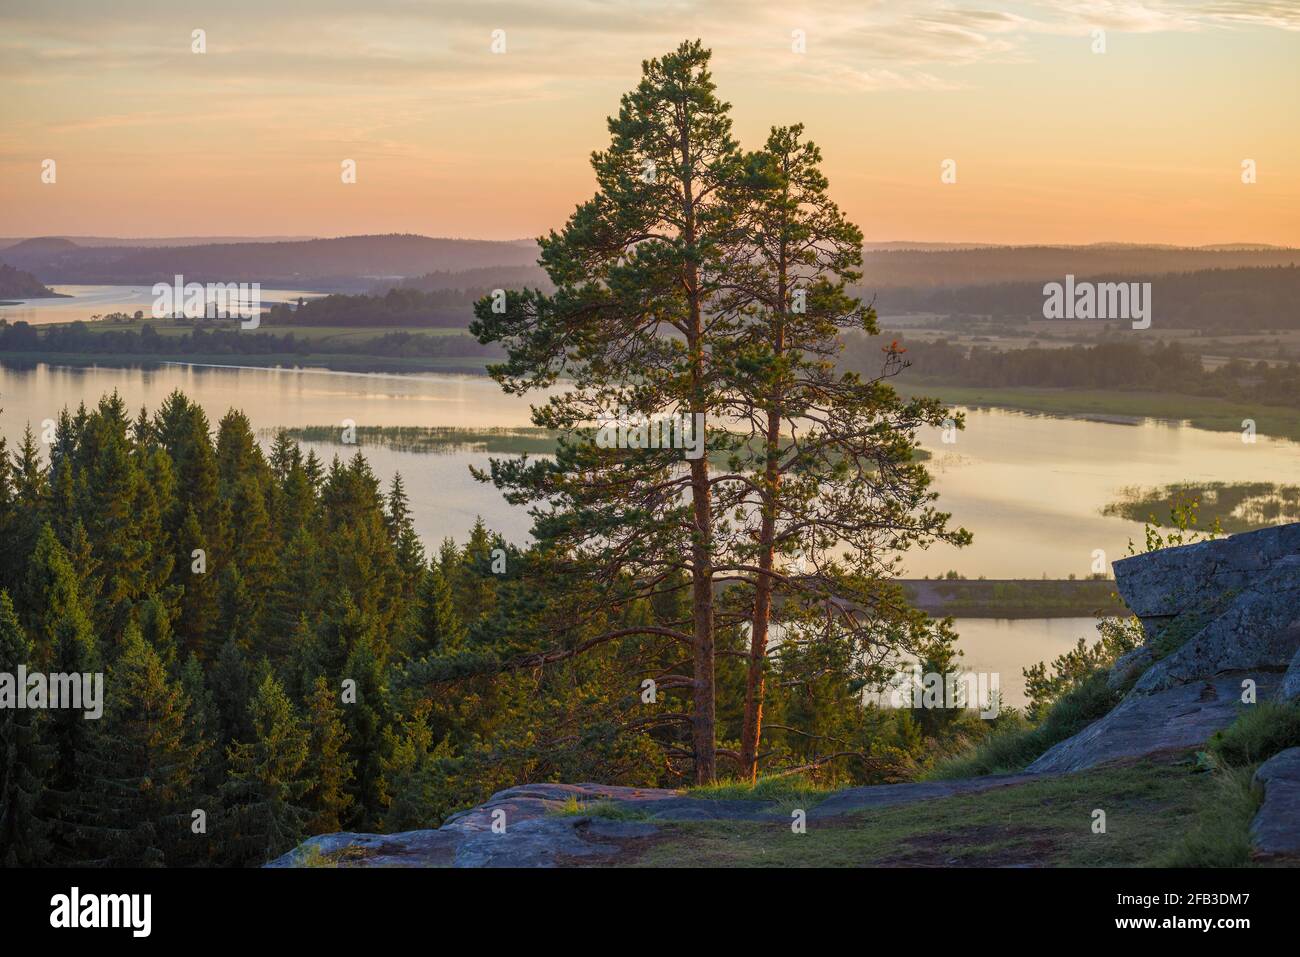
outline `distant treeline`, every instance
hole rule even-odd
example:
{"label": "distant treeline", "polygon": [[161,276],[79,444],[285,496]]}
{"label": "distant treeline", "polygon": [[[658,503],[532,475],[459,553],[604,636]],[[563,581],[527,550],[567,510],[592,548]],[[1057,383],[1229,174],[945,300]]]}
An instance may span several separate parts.
{"label": "distant treeline", "polygon": [[440,328],[467,327],[472,316],[472,304],[488,290],[446,289],[428,292],[406,288],[393,288],[381,296],[335,294],[294,304],[280,303],[270,308],[268,322],[274,325],[379,327],[423,327]]}
{"label": "distant treeline", "polygon": [[374,292],[380,294],[392,287],[421,290],[426,292],[443,290],[474,291],[476,299],[496,288],[540,288],[546,291],[553,291],[554,287],[544,270],[536,265],[522,266],[487,267],[455,271],[435,271],[416,277],[407,278],[395,283],[382,283],[376,285]]}
{"label": "distant treeline", "polygon": [[[1273,405],[1294,405],[1300,403],[1300,363],[1278,366],[1234,360],[1212,371],[1204,370],[1199,357],[1175,343],[1144,346],[1128,342],[1113,342],[1066,348],[1030,348],[1002,351],[984,347],[957,346],[947,342],[906,341],[904,358],[911,363],[904,375],[947,384],[992,387],[1044,387],[1176,392],[1191,395],[1260,402]],[[879,342],[856,334],[847,338],[842,362],[848,368],[868,374],[879,373],[882,361]]]}
{"label": "distant treeline", "polygon": [[[1144,277],[1132,275],[1132,269],[1088,276],[1075,271],[1076,280],[1111,281],[1152,281],[1153,322],[1163,327],[1194,328],[1221,334],[1259,330],[1300,328],[1300,267],[1290,265],[1231,269],[1218,268]],[[926,312],[958,316],[991,316],[995,318],[1042,320],[1045,280],[948,287],[883,288],[876,293],[876,308],[882,313]],[[1050,281],[1064,282],[1065,270]]]}
{"label": "distant treeline", "polygon": [[213,356],[230,355],[329,354],[398,357],[450,358],[488,357],[500,354],[494,347],[482,345],[468,335],[423,335],[406,332],[392,332],[366,340],[322,340],[300,339],[290,332],[283,335],[247,330],[196,328],[186,335],[162,336],[151,325],[143,324],[139,330],[131,329],[96,332],[83,323],[53,326],[42,329],[20,322],[10,325],[0,320],[0,352],[13,352],[124,355],[200,355]]}
{"label": "distant treeline", "polygon": [[[1154,320],[1164,327],[1193,328],[1221,334],[1276,329],[1300,328],[1300,267],[1291,265],[1227,269],[1216,268],[1142,278],[1125,269],[1106,274],[1074,272],[1078,281],[1152,281]],[[380,295],[331,295],[297,304],[277,304],[268,316],[271,323],[323,326],[466,327],[474,302],[498,288],[513,288],[521,284],[549,288],[540,270],[532,267],[436,273],[406,281]],[[1020,281],[954,286],[920,284],[915,286],[857,290],[868,298],[874,294],[877,310],[884,315],[917,312],[956,316],[989,316],[1000,319],[1042,320],[1045,280]],[[1063,270],[1050,279],[1062,283],[1067,272]]]}
{"label": "distant treeline", "polygon": [[1292,248],[1182,248],[1116,244],[1092,246],[1045,246],[989,247],[934,250],[898,249],[864,251],[862,289],[869,293],[888,289],[949,286],[961,287],[1002,283],[1038,283],[1059,279],[1068,273],[1081,277],[1106,277],[1125,276],[1131,279],[1152,279],[1170,274],[1202,270],[1293,265],[1300,261],[1300,251]]}

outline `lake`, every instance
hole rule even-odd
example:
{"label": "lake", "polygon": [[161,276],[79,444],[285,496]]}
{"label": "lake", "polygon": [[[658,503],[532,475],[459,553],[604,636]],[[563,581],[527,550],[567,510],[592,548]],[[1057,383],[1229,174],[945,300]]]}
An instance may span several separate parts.
{"label": "lake", "polygon": [[[943,444],[937,430],[923,432],[940,505],[975,536],[967,549],[939,546],[907,556],[909,577],[937,576],[952,568],[971,578],[1083,577],[1090,573],[1093,549],[1103,549],[1109,561],[1125,556],[1129,539],[1142,542],[1142,525],[1099,513],[1126,486],[1197,480],[1286,482],[1300,476],[1300,444],[1263,437],[1245,445],[1237,433],[1217,433],[1153,421],[1124,425],[974,409],[954,445]],[[231,407],[243,409],[257,429],[316,425],[403,426],[505,427],[528,425],[528,400],[506,395],[487,377],[448,375],[353,374],[315,370],[210,367],[170,364],[153,369],[38,365],[24,369],[0,365],[0,430],[13,444],[28,422],[39,432],[42,421],[117,389],[133,412],[143,406],[152,410],[175,388],[183,391],[205,407],[213,424]],[[488,453],[425,454],[361,446],[377,474],[386,482],[399,470],[405,479],[417,530],[430,548],[448,536],[462,540],[477,515],[514,542],[527,540],[529,518],[469,475],[469,464],[487,465]],[[1001,672],[1008,705],[1020,703],[1019,667],[1060,654],[1080,636],[1094,638],[1089,619],[965,620],[960,623],[967,668]],[[324,458],[352,454],[356,447],[306,443]]]}

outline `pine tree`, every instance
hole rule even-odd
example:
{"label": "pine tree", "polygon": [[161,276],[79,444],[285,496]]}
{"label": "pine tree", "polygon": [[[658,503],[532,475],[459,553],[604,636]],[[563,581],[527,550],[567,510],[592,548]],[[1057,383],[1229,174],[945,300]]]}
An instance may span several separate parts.
{"label": "pine tree", "polygon": [[691,645],[693,664],[693,742],[696,780],[710,782],[716,775],[714,568],[720,557],[709,453],[683,459],[682,448],[601,449],[583,424],[619,415],[618,405],[633,417],[683,416],[717,454],[732,446],[724,430],[709,430],[709,420],[729,412],[732,346],[741,329],[741,316],[722,307],[744,242],[736,186],[742,167],[726,104],[719,100],[707,66],[711,55],[697,40],[644,64],[638,87],[623,97],[618,115],[609,119],[610,146],[591,157],[599,192],[572,215],[562,231],[541,239],[542,262],[558,291],[550,297],[535,291],[507,293],[504,313],[488,297],[476,304],[472,330],[481,341],[505,344],[508,359],[489,370],[509,392],[552,386],[563,373],[572,388],[534,410],[534,423],[564,433],[554,463],[493,462],[492,477],[514,503],[545,502],[558,507],[535,522],[534,535],[626,590],[629,584],[649,595],[659,577],[687,563],[692,594],[691,622],[684,628],[663,628],[663,636]]}
{"label": "pine tree", "polygon": [[949,412],[932,399],[902,400],[885,381],[903,366],[899,353],[884,349],[879,377],[866,381],[836,369],[843,327],[876,334],[876,312],[845,291],[860,275],[862,234],[829,198],[819,151],[798,126],[772,129],[763,151],[749,156],[746,182],[748,254],[734,277],[728,307],[754,317],[737,350],[735,392],[739,423],[753,423],[736,457],[752,481],[727,486],[722,494],[727,507],[759,516],[750,547],[742,544],[733,560],[753,594],[740,755],[740,775],[754,781],[761,733],[770,614],[774,591],[781,585],[791,644],[818,637],[831,645],[857,640],[865,659],[871,647],[888,644],[882,615],[856,611],[831,622],[823,612],[852,600],[859,609],[898,608],[892,626],[908,634],[908,644],[926,639],[925,617],[909,611],[892,585],[888,558],[915,544],[928,545],[939,539],[960,546],[969,534],[946,530],[947,515],[932,509],[926,469],[914,461],[915,434],[921,424],[939,425]]}

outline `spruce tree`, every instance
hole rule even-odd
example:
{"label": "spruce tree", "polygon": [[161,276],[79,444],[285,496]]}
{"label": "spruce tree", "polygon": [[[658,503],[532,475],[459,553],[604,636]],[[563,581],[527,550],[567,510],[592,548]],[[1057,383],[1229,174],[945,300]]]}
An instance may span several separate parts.
{"label": "spruce tree", "polygon": [[308,832],[314,834],[340,831],[354,803],[354,798],[349,792],[355,764],[347,752],[348,739],[339,702],[339,692],[321,675],[314,682],[308,702],[307,723],[309,734],[309,757],[307,775],[310,785],[303,802],[313,816],[307,823]]}
{"label": "spruce tree", "polygon": [[269,674],[260,683],[249,705],[248,721],[252,739],[232,744],[228,751],[229,775],[222,792],[229,836],[228,850],[242,863],[263,863],[292,848],[301,840],[309,815],[302,803],[310,782],[307,773],[309,735],[298,719],[279,682]]}
{"label": "spruce tree", "polygon": [[176,858],[190,840],[190,813],[194,806],[197,758],[192,739],[187,739],[189,702],[179,681],[169,676],[164,661],[133,624],[124,632],[122,652],[109,670],[100,749],[90,762],[94,828],[99,842],[109,851],[109,863],[119,866],[161,866]]}
{"label": "spruce tree", "polygon": [[357,799],[353,819],[364,826],[373,820],[380,807],[381,760],[384,752],[384,730],[390,722],[384,663],[376,649],[372,632],[366,631],[358,638],[342,670],[342,679],[355,682],[355,702],[343,702],[344,721],[348,734],[348,753],[355,767],[355,778],[351,791]]}
{"label": "spruce tree", "polygon": [[459,650],[465,638],[465,629],[455,607],[451,589],[440,567],[436,563],[430,565],[425,574],[421,598],[421,610],[418,654],[450,654]]}
{"label": "spruce tree", "polygon": [[455,806],[455,799],[449,791],[444,762],[451,758],[451,751],[446,739],[435,746],[429,723],[430,702],[425,699],[416,703],[399,727],[389,727],[385,733],[386,741],[385,754],[381,761],[381,800],[384,810],[380,825],[381,830],[386,833],[434,827]]}
{"label": "spruce tree", "polygon": [[[49,824],[41,815],[46,775],[49,771],[52,758],[51,749],[44,739],[43,712],[13,708],[13,702],[0,702],[0,866],[35,866],[47,863]],[[34,667],[33,648],[19,623],[8,593],[0,589],[0,674],[16,675],[19,664]],[[26,689],[16,687],[13,693],[24,694]]]}

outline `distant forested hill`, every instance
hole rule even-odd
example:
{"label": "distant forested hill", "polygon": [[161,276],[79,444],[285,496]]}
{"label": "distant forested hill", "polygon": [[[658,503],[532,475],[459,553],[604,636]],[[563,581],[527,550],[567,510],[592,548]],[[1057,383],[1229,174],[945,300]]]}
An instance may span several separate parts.
{"label": "distant forested hill", "polygon": [[47,239],[29,240],[2,251],[3,260],[35,274],[44,282],[100,284],[158,282],[181,273],[188,281],[209,282],[255,281],[313,288],[319,285],[329,288],[348,283],[362,291],[381,279],[423,275],[430,272],[533,265],[538,253],[534,243],[430,238],[416,235],[382,235],[281,242],[245,242],[159,247],[82,246],[67,240]]}
{"label": "distant forested hill", "polygon": [[[0,249],[2,261],[34,274],[43,283],[153,283],[180,274],[193,281],[250,281],[346,292],[381,292],[396,284],[423,290],[508,288],[537,285],[546,288],[545,275],[537,266],[538,248],[533,241],[483,241],[394,234],[286,241],[215,241],[199,244],[189,237],[164,246],[152,239],[132,245],[51,237],[26,240]],[[939,246],[919,244],[873,244],[865,247],[862,289],[867,292],[1044,281],[1071,273],[1077,276],[1144,277],[1201,270],[1288,265],[1300,262],[1300,249],[1213,247],[1188,248],[1114,245],[1078,246]]]}
{"label": "distant forested hill", "polygon": [[894,287],[960,286],[1059,279],[1068,273],[1077,276],[1129,276],[1150,279],[1156,275],[1203,270],[1300,264],[1300,249],[1277,247],[1240,248],[1234,247],[1198,247],[1194,248],[1109,244],[1088,246],[1033,246],[973,247],[950,249],[881,248],[868,246],[864,252],[863,287],[870,290]]}
{"label": "distant forested hill", "polygon": [[[1152,281],[1153,319],[1163,327],[1209,329],[1220,333],[1269,329],[1300,328],[1300,266],[1282,266],[1200,270],[1192,272],[1144,275],[1118,271],[1107,273],[1074,272],[1077,280]],[[1044,299],[1043,284],[1047,281],[1063,282],[1065,274],[1030,281],[939,287],[882,288],[874,292],[877,310],[884,315],[913,312],[982,316],[1010,319],[1041,319]]]}
{"label": "distant forested hill", "polygon": [[[458,271],[442,270],[403,280],[396,284],[399,288],[420,290],[425,292],[455,290],[476,292],[471,301],[496,288],[538,288],[550,292],[554,287],[545,271],[538,265],[523,266],[485,267]],[[381,293],[394,286],[391,282],[376,284],[374,292]]]}

